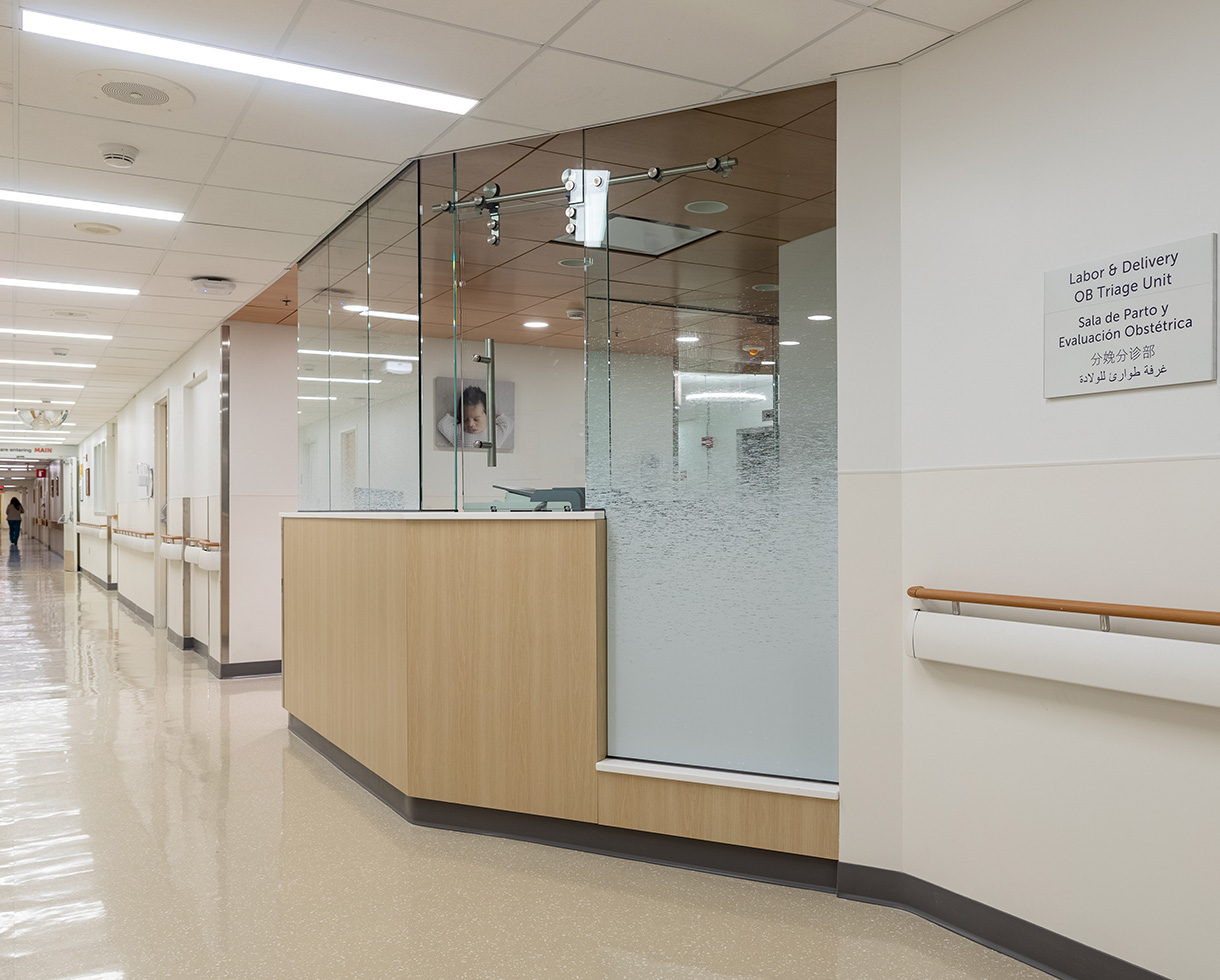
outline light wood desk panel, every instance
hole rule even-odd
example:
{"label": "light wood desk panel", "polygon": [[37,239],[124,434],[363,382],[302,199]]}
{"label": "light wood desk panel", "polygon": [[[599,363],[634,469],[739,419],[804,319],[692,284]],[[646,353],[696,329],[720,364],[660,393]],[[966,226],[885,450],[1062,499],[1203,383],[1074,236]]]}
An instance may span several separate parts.
{"label": "light wood desk panel", "polygon": [[398,520],[290,519],[283,520],[283,697],[286,710],[404,793],[407,786],[406,718],[406,639],[409,629],[406,574],[410,529]]}
{"label": "light wood desk panel", "polygon": [[838,801],[606,772],[598,772],[599,822],[611,826],[832,859],[838,859]]}
{"label": "light wood desk panel", "polygon": [[407,688],[408,792],[410,796],[592,822],[597,822],[596,764],[603,741],[600,707],[604,702],[604,521],[411,522],[413,552],[422,557],[408,568],[406,590],[411,603]]}

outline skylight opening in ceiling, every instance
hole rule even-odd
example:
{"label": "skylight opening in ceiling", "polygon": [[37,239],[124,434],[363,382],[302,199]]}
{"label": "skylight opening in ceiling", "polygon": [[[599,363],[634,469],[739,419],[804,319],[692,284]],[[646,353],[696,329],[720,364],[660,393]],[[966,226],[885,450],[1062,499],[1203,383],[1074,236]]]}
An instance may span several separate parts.
{"label": "skylight opening in ceiling", "polygon": [[[625,252],[657,257],[718,233],[715,229],[700,228],[611,213],[608,223],[608,248],[612,251]],[[564,235],[551,241],[567,244],[580,244],[573,235]]]}

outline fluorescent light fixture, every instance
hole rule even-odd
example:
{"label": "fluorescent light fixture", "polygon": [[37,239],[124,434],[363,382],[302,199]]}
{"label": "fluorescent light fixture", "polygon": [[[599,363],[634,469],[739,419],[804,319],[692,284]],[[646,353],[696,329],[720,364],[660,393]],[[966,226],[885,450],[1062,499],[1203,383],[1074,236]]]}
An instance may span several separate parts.
{"label": "fluorescent light fixture", "polygon": [[813,315],[810,315],[806,318],[811,321],[828,321],[834,318],[830,315],[822,314],[817,314]]}
{"label": "fluorescent light fixture", "polygon": [[675,338],[675,341],[679,343],[690,343],[697,342],[700,338],[697,336],[689,335],[687,336],[680,336]]}
{"label": "fluorescent light fixture", "polygon": [[135,289],[35,280],[12,278],[0,278],[0,286],[46,289],[54,289],[66,291],[134,296],[138,296],[140,291]]}
{"label": "fluorescent light fixture", "polygon": [[314,381],[332,383],[347,383],[368,385],[381,383],[380,379],[357,379],[335,378],[320,378],[298,377],[298,381]]}
{"label": "fluorescent light fixture", "polygon": [[108,341],[113,339],[113,335],[37,330],[0,327],[0,334],[24,336],[37,336]]}
{"label": "fluorescent light fixture", "polygon": [[375,353],[368,353],[328,350],[298,349],[298,354],[307,354],[325,356],[343,357],[363,359],[377,359],[418,361],[419,357],[415,355],[406,355]]}
{"label": "fluorescent light fixture", "polygon": [[298,400],[319,400],[332,401],[337,400],[337,396],[298,396]]}
{"label": "fluorescent light fixture", "polygon": [[61,445],[65,443],[65,437],[61,435],[57,435],[46,437],[13,437],[6,434],[0,434],[0,438],[9,443],[33,443],[39,445]]}
{"label": "fluorescent light fixture", "polygon": [[742,402],[767,401],[767,396],[758,392],[710,391],[706,392],[697,392],[684,395],[684,401],[690,402],[695,401]]}
{"label": "fluorescent light fixture", "polygon": [[367,317],[386,318],[417,322],[419,320],[419,316],[415,314],[410,314],[372,310],[366,306],[353,304],[343,304],[342,309],[352,312],[364,314]]}
{"label": "fluorescent light fixture", "polygon": [[765,360],[758,363],[764,366],[773,366],[777,363],[773,360]]}
{"label": "fluorescent light fixture", "polygon": [[779,341],[779,346],[799,346],[801,341],[792,340],[783,340]]}
{"label": "fluorescent light fixture", "polygon": [[32,396],[24,398],[6,397],[0,397],[0,402],[9,402],[31,407],[40,407],[45,404],[72,406],[76,403],[72,401],[52,400],[42,401]]}
{"label": "fluorescent light fixture", "polygon": [[139,54],[343,93],[463,115],[476,105],[478,100],[428,90],[393,82],[134,31],[22,9],[22,29],[34,33]]}
{"label": "fluorescent light fixture", "polygon": [[22,365],[29,366],[43,366],[58,367],[91,369],[96,368],[95,364],[55,361],[57,362],[10,359],[0,359],[0,364]]}
{"label": "fluorescent light fixture", "polygon": [[523,322],[523,326],[527,328],[544,328],[549,326],[549,323],[545,321],[535,320]]}
{"label": "fluorescent light fixture", "polygon": [[0,380],[0,385],[28,387],[50,388],[71,389],[83,389],[85,385],[53,382],[32,382]]}
{"label": "fluorescent light fixture", "polygon": [[9,201],[14,203],[38,205],[99,213],[148,218],[156,220],[179,222],[184,218],[184,214],[180,212],[124,205],[47,195],[0,189],[0,201]]}

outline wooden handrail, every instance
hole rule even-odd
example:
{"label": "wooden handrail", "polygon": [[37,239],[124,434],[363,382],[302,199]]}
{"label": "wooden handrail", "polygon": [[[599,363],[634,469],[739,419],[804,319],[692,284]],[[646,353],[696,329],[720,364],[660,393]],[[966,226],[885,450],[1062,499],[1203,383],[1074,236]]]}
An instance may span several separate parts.
{"label": "wooden handrail", "polygon": [[108,526],[104,524],[96,524],[80,521],[76,521],[77,526],[90,527],[92,528],[105,530]]}
{"label": "wooden handrail", "polygon": [[123,529],[115,527],[112,530],[114,534],[130,536],[135,537],[150,538],[155,536],[155,532],[143,532],[127,529]]}
{"label": "wooden handrail", "polygon": [[220,548],[220,542],[204,539],[192,537],[188,537],[184,540],[189,544],[207,549],[216,548]]}
{"label": "wooden handrail", "polygon": [[930,589],[920,586],[913,586],[906,591],[912,598],[1044,610],[1121,618],[1163,621],[1213,626],[1220,626],[1220,612],[1152,606],[1144,606],[986,593]]}
{"label": "wooden handrail", "polygon": [[174,542],[183,540],[183,536],[178,535],[174,535],[162,534],[162,542]]}

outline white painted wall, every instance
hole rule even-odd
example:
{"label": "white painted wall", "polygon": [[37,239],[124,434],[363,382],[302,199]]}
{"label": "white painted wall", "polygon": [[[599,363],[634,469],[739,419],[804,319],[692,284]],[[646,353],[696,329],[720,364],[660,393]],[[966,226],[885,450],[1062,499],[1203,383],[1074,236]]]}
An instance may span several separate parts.
{"label": "white painted wall", "polygon": [[843,860],[902,869],[1178,980],[1203,980],[1216,974],[1210,924],[1219,916],[1220,713],[1202,708],[903,659],[897,630],[908,584],[1214,609],[1220,591],[1220,525],[1212,505],[1220,478],[1220,389],[1212,383],[1047,401],[1042,398],[1043,273],[1070,264],[1220,230],[1220,149],[1205,118],[1220,89],[1213,39],[1220,30],[1220,6],[1204,0],[1143,4],[1130,0],[1036,0],[901,67],[843,77],[839,86],[840,364],[843,675]]}
{"label": "white painted wall", "polygon": [[296,402],[297,331],[291,326],[230,322],[230,470],[229,571],[231,586],[229,602],[229,663],[281,660],[281,513],[296,511],[297,427]]}

